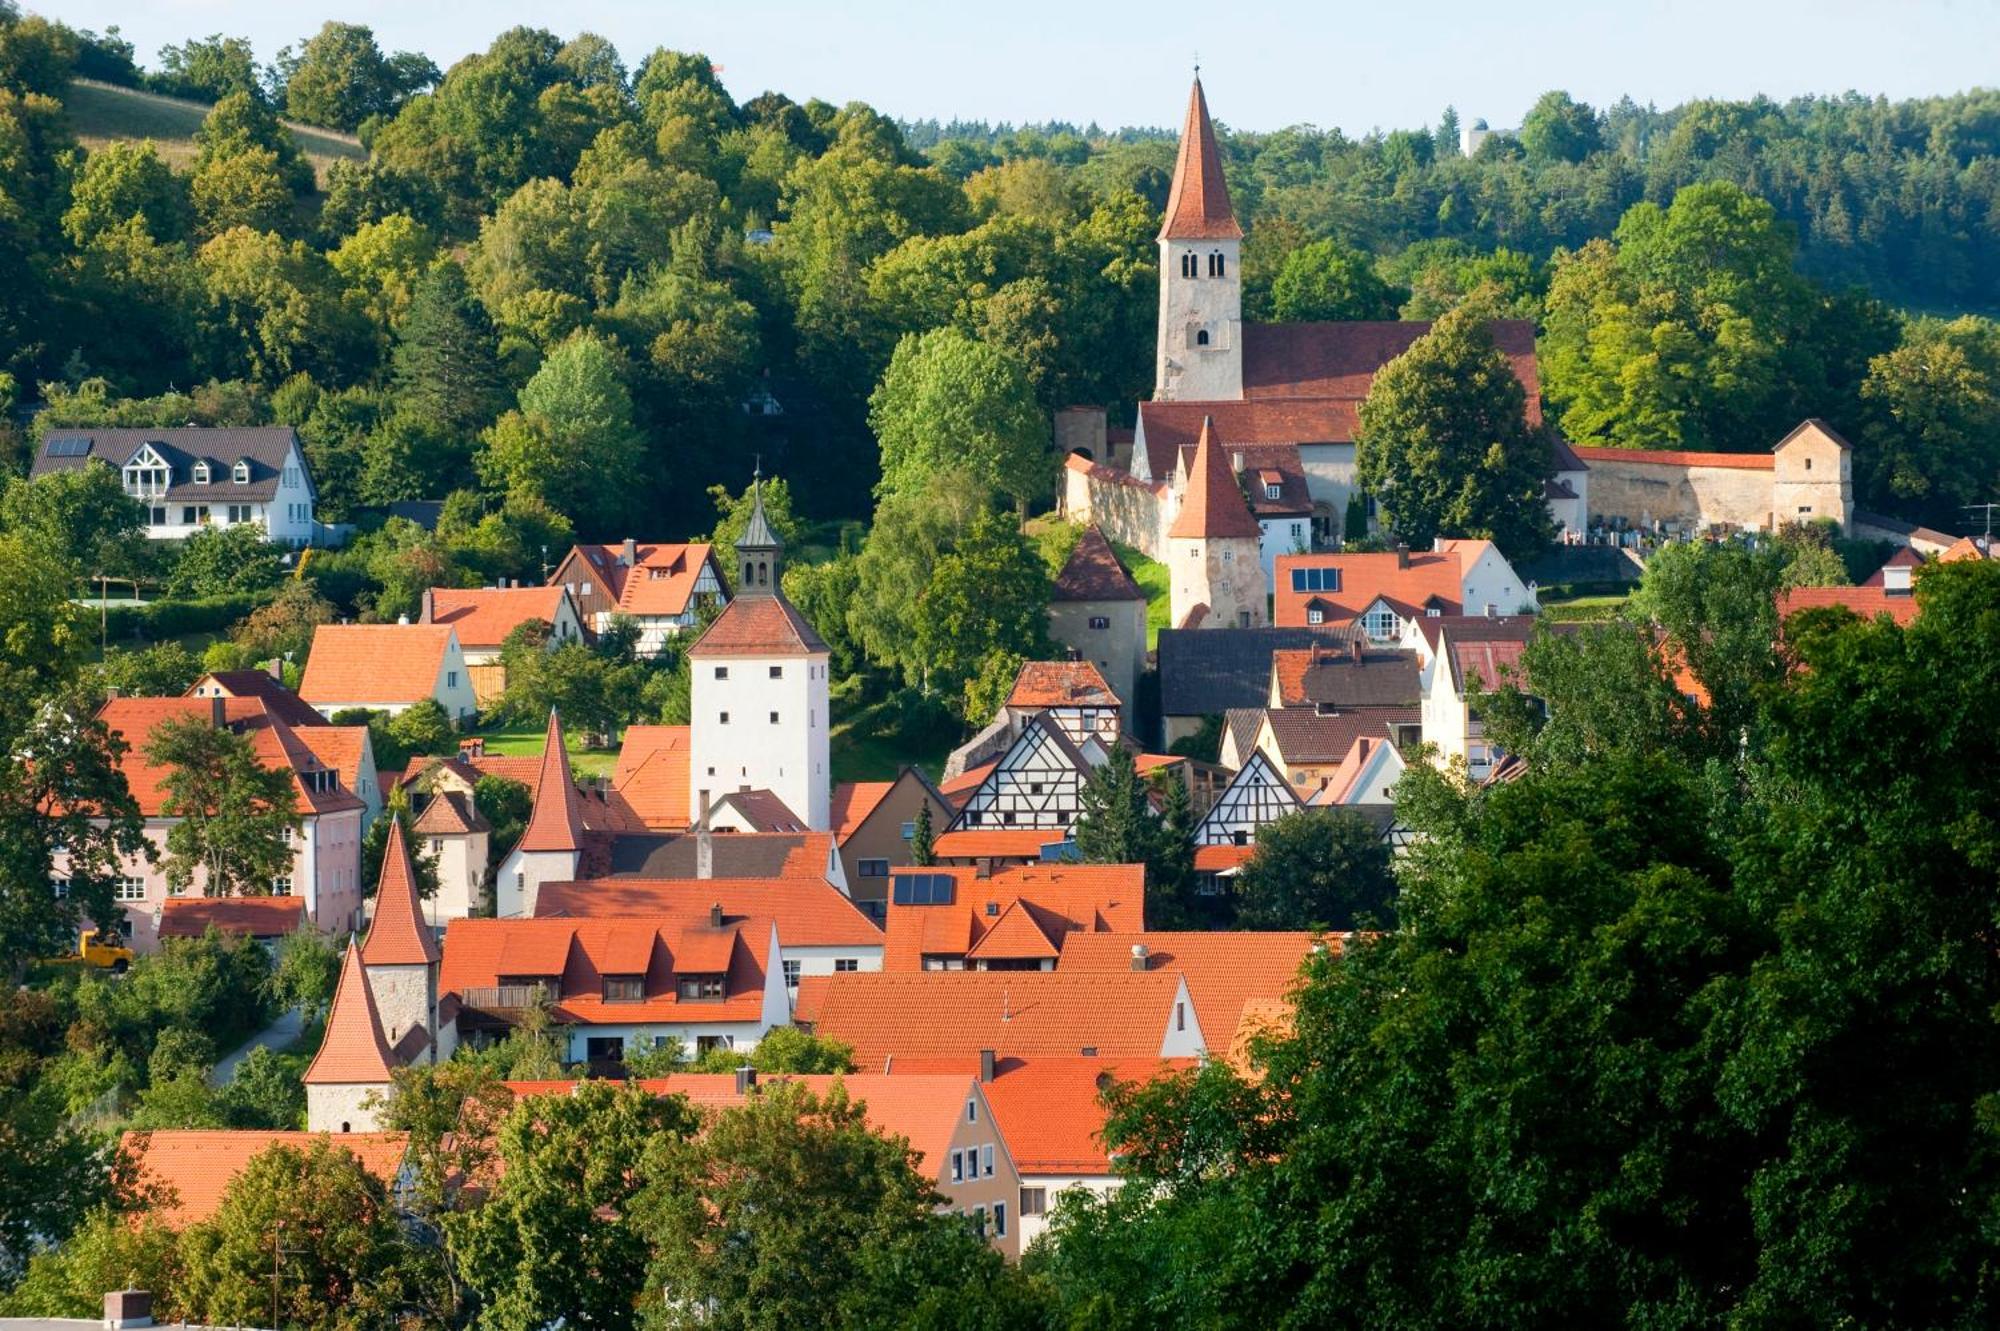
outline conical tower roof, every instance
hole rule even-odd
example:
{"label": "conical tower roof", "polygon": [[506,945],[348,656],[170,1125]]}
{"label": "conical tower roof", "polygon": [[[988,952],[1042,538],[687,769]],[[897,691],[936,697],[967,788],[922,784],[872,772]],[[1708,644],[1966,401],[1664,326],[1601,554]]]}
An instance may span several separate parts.
{"label": "conical tower roof", "polygon": [[361,949],[363,961],[367,966],[437,964],[441,955],[433,932],[424,919],[412,864],[400,818],[389,815],[391,826],[384,854],[373,919]]}
{"label": "conical tower roof", "polygon": [[1196,77],[1191,92],[1170,193],[1166,205],[1159,239],[1203,240],[1240,239],[1243,233],[1234,216],[1201,81]]}
{"label": "conical tower roof", "polygon": [[336,993],[328,1015],[323,1043],[302,1080],[307,1084],[386,1084],[392,1080],[393,1058],[383,1035],[377,1009],[363,967],[360,946],[351,939],[344,959]]}
{"label": "conical tower roof", "polygon": [[741,552],[760,550],[776,550],[780,548],[781,542],[768,522],[761,497],[761,466],[753,475],[753,506],[752,513],[743,533],[735,543],[735,548]]}
{"label": "conical tower roof", "polygon": [[1250,511],[1223,453],[1222,444],[1215,436],[1212,417],[1205,417],[1180,508],[1168,533],[1170,538],[1262,537],[1260,525]]}
{"label": "conical tower roof", "polygon": [[551,708],[535,799],[528,824],[519,843],[519,850],[530,852],[580,852],[582,845],[582,823],[580,807],[557,713]]}

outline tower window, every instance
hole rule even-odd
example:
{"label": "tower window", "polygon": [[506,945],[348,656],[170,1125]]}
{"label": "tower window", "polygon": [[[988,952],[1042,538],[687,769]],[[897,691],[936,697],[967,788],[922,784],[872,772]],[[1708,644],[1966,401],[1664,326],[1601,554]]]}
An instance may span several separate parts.
{"label": "tower window", "polygon": [[1181,261],[1181,275],[1186,278],[1193,278],[1199,276],[1199,257],[1193,253],[1183,254]]}
{"label": "tower window", "polygon": [[1225,262],[1223,254],[1219,251],[1211,252],[1209,257],[1208,274],[1212,277],[1221,277],[1225,275]]}
{"label": "tower window", "polygon": [[1209,346],[1210,338],[1208,330],[1203,329],[1197,331],[1196,338],[1196,345],[1199,347]]}

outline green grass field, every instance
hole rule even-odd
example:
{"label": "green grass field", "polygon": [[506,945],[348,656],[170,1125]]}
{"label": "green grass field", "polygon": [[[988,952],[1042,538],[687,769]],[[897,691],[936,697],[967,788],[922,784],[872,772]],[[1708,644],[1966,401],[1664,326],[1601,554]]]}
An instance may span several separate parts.
{"label": "green grass field", "polygon": [[[543,727],[511,728],[496,724],[481,728],[474,732],[484,739],[487,752],[505,756],[533,756],[542,753],[545,734]],[[565,736],[573,773],[580,776],[612,776],[617,760],[617,750],[584,749],[579,735],[566,731]]]}
{"label": "green grass field", "polygon": [[[210,109],[207,104],[86,80],[73,81],[65,104],[70,124],[80,143],[89,149],[114,141],[154,140],[162,156],[178,168],[191,164],[195,154],[194,135]],[[288,121],[284,122],[323,185],[328,166],[338,159],[363,160],[367,154],[355,137]]]}
{"label": "green grass field", "polygon": [[832,782],[894,780],[906,765],[916,764],[933,780],[938,779],[953,745],[949,738],[925,741],[908,736],[894,726],[883,704],[870,704],[836,721],[829,738]]}
{"label": "green grass field", "polygon": [[1170,589],[1168,568],[1133,548],[1114,544],[1115,551],[1147,598],[1147,644],[1149,649],[1156,647],[1159,629],[1170,627]]}

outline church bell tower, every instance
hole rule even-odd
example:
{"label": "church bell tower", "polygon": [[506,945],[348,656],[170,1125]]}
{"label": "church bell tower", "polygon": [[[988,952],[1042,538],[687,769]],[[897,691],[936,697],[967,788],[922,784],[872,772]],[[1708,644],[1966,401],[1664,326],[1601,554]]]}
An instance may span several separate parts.
{"label": "church bell tower", "polygon": [[1154,399],[1188,401],[1240,400],[1243,396],[1240,250],[1243,233],[1234,216],[1202,86],[1197,76],[1191,92],[1172,185],[1158,242],[1160,250],[1160,292]]}

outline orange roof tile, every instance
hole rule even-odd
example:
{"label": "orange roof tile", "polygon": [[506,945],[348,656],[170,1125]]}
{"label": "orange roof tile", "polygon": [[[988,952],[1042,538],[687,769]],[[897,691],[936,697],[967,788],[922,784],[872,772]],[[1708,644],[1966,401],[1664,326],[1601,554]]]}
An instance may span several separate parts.
{"label": "orange roof tile", "polygon": [[224,898],[171,897],[162,903],[162,916],[157,932],[160,937],[199,937],[212,925],[225,935],[271,938],[284,936],[296,930],[305,921],[305,902],[303,897],[246,897]]}
{"label": "orange roof tile", "polygon": [[852,1045],[859,1068],[874,1070],[887,1067],[899,1056],[962,1055],[988,1048],[1003,1056],[1079,1055],[1090,1049],[1101,1057],[1157,1057],[1170,1032],[1182,979],[1174,972],[931,971],[912,973],[842,973],[831,976],[818,1001],[814,1033]]}
{"label": "orange roof tile", "polygon": [[1066,1175],[1109,1176],[1114,1169],[1102,1133],[1107,1114],[1101,1097],[1116,1082],[1144,1082],[1198,1065],[1192,1059],[1034,1057],[997,1060],[995,1079],[980,1084],[1017,1170],[1024,1175]]}
{"label": "orange roof tile", "polygon": [[434,696],[449,648],[456,638],[449,625],[325,624],[316,629],[299,692],[306,701],[316,705],[394,705],[414,703]]}
{"label": "orange roof tile", "polygon": [[1010,707],[1118,707],[1121,703],[1093,662],[1086,661],[1025,661],[1021,666],[1007,701]]}
{"label": "orange roof tile", "polygon": [[256,669],[205,672],[187,691],[187,697],[207,696],[211,691],[219,691],[225,696],[243,698],[256,697],[264,702],[266,710],[294,727],[319,727],[327,724],[325,718],[265,670]]}
{"label": "orange roof tile", "polygon": [[175,1230],[210,1219],[220,1208],[229,1184],[258,1156],[281,1144],[304,1152],[325,1141],[352,1154],[365,1170],[390,1188],[394,1184],[406,1152],[407,1134],[386,1132],[331,1134],[296,1131],[238,1130],[159,1130],[123,1132],[119,1147],[138,1167],[141,1183],[169,1191],[172,1199],[151,1210],[151,1215]]}
{"label": "orange roof tile", "polygon": [[1783,590],[1778,594],[1777,605],[1781,621],[1805,609],[1844,607],[1865,620],[1887,614],[1898,626],[1907,626],[1918,616],[1919,606],[1914,596],[1907,594],[1890,595],[1883,587],[1808,587]]}
{"label": "orange roof tile", "polygon": [[1239,239],[1244,235],[1233,214],[1218,147],[1199,78],[1193,84],[1181,136],[1175,170],[1159,236],[1163,239]]}
{"label": "orange roof tile", "polygon": [[830,650],[810,623],[780,592],[772,595],[744,596],[733,599],[688,650],[689,656],[824,655]]}
{"label": "orange roof tile", "polygon": [[[1991,557],[1988,551],[1982,549],[1970,537],[1962,537],[1937,556],[1938,562],[1983,561]],[[1903,547],[1903,551],[1908,551],[1910,547]],[[1893,556],[1891,562],[1895,562]]]}
{"label": "orange roof tile", "polygon": [[[1307,603],[1317,598],[1328,605],[1327,623],[1346,623],[1362,616],[1378,599],[1387,601],[1406,617],[1419,616],[1434,604],[1445,614],[1457,615],[1462,607],[1463,565],[1459,551],[1410,551],[1406,567],[1398,565],[1398,553],[1288,554],[1276,558],[1275,617],[1278,627],[1304,627],[1308,625]],[[1293,571],[1313,569],[1339,571],[1339,589],[1293,589]]]}
{"label": "orange roof tile", "polygon": [[1751,453],[1706,452],[1572,445],[1572,451],[1588,465],[1631,464],[1685,467],[1707,467],[1746,470],[1774,470],[1775,456],[1769,452]]}
{"label": "orange roof tile", "polygon": [[1059,947],[1078,931],[1138,932],[1144,928],[1144,865],[1033,864],[1000,870],[985,878],[968,867],[897,870],[891,879],[912,874],[949,874],[954,880],[953,900],[947,905],[913,905],[896,902],[892,885],[885,923],[884,971],[922,970],[925,956],[961,957],[967,955],[1017,902],[1032,906],[1031,921],[1044,941]]}
{"label": "orange roof tile", "polygon": [[689,826],[691,726],[630,726],[625,732],[612,779],[612,788],[623,795],[636,816],[649,830],[679,830]]}
{"label": "orange roof tile", "polygon": [[1229,844],[1197,846],[1194,852],[1194,867],[1199,872],[1222,872],[1238,868],[1249,860],[1256,850],[1254,844],[1239,845]]}
{"label": "orange roof tile", "polygon": [[439,587],[428,591],[423,622],[454,627],[462,648],[498,649],[513,630],[534,619],[553,626],[569,593],[561,584],[550,586],[464,589]]}
{"label": "orange roof tile", "polygon": [[1213,420],[1205,417],[1179,510],[1168,533],[1170,539],[1259,538],[1262,529],[1248,507],[1215,432]]}
{"label": "orange roof tile", "polygon": [[843,841],[861,826],[888,795],[895,785],[893,781],[876,782],[845,782],[834,787],[830,800],[829,823],[837,840]]}
{"label": "orange roof tile", "polygon": [[620,612],[636,617],[677,617],[687,612],[703,568],[713,563],[713,547],[706,543],[635,543],[635,562],[629,567],[622,562],[623,546],[594,544],[576,546],[617,602]]}
{"label": "orange roof tile", "polygon": [[334,999],[328,1014],[323,1042],[303,1077],[305,1084],[384,1085],[390,1083],[393,1057],[384,1038],[376,1005],[363,969],[360,946],[350,943],[345,955]]}
{"label": "orange roof tile", "polygon": [[146,752],[156,728],[168,721],[185,718],[211,719],[219,713],[230,730],[247,738],[260,762],[273,769],[289,769],[294,775],[294,793],[300,814],[309,815],[348,811],[364,807],[360,799],[344,786],[318,790],[301,778],[306,773],[329,768],[287,723],[268,711],[261,697],[232,697],[111,698],[98,710],[98,719],[127,746],[117,765],[141,813],[149,817],[166,817],[168,769],[153,763]]}
{"label": "orange roof tile", "polygon": [[930,846],[939,859],[1039,860],[1042,856],[1042,847],[1053,845],[1067,836],[1061,829],[1052,827],[963,827],[954,832],[940,832]]}
{"label": "orange roof tile", "polygon": [[[697,916],[459,919],[448,924],[439,992],[465,1001],[468,991],[494,987],[512,979],[557,978],[559,990],[552,1009],[555,1020],[583,1024],[612,1024],[756,1021],[762,1014],[773,921],[763,917],[742,918],[716,931],[704,912]],[[603,977],[625,974],[640,946],[648,950],[643,999],[606,1000]],[[680,999],[676,977],[682,973],[724,974],[724,996],[719,999]]]}
{"label": "orange roof tile", "polygon": [[519,844],[519,849],[533,853],[573,853],[581,850],[583,825],[578,799],[557,714],[551,709],[530,818]]}
{"label": "orange roof tile", "polygon": [[337,772],[349,791],[358,792],[361,787],[364,757],[371,769],[365,774],[372,782],[378,774],[373,770],[372,749],[368,728],[364,726],[333,726],[320,717],[315,724],[301,725],[291,723],[293,736],[311,752],[321,765]]}
{"label": "orange roof tile", "polygon": [[361,949],[363,961],[368,966],[436,964],[441,957],[434,934],[425,920],[400,818],[391,817],[391,825],[384,852],[373,918]]}
{"label": "orange roof tile", "polygon": [[948,797],[967,796],[977,788],[998,762],[998,757],[964,770],[961,774],[940,783],[939,788],[940,792]]}
{"label": "orange roof tile", "polygon": [[[1177,972],[1185,975],[1206,1042],[1216,1051],[1228,1047],[1246,1002],[1253,999],[1284,1000],[1296,983],[1300,966],[1321,936],[1305,932],[1189,932],[1112,935],[1078,935],[1070,940],[1057,962],[1057,973],[1132,972],[1134,946],[1146,946],[1148,972]],[[1337,948],[1341,940],[1336,936],[1324,941]]]}
{"label": "orange roof tile", "polygon": [[543,884],[536,903],[536,918],[663,915],[696,916],[719,904],[726,919],[769,918],[777,922],[782,946],[882,946],[884,932],[846,896],[820,878],[637,879],[620,877]]}
{"label": "orange roof tile", "polygon": [[966,961],[992,961],[1052,960],[1058,956],[1060,948],[1035,920],[1034,912],[1019,899],[1009,904],[965,954]]}

